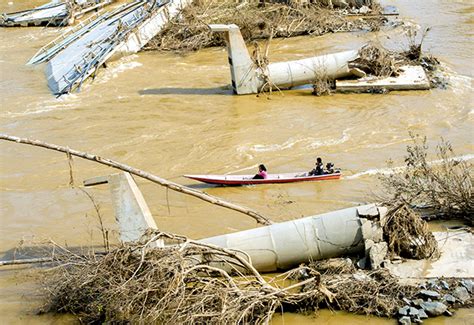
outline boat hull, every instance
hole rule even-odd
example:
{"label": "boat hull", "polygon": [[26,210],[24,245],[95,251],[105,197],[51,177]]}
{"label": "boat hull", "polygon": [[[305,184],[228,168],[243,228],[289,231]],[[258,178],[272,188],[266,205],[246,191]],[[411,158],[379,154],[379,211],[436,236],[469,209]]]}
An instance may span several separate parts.
{"label": "boat hull", "polygon": [[183,175],[186,177],[198,181],[210,184],[233,186],[246,185],[271,184],[283,183],[304,182],[314,181],[333,180],[341,178],[341,172],[312,176],[290,176],[275,174],[272,175],[270,174],[267,179],[252,179],[253,175],[244,175],[240,176],[234,175]]}

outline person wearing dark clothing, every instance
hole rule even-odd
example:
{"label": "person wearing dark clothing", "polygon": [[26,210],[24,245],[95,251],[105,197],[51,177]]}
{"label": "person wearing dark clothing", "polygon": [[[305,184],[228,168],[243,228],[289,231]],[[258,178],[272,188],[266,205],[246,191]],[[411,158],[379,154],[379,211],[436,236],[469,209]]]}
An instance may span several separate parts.
{"label": "person wearing dark clothing", "polygon": [[260,164],[258,168],[259,170],[259,172],[252,178],[255,179],[266,179],[267,177],[267,171],[266,167],[262,164]]}
{"label": "person wearing dark clothing", "polygon": [[330,162],[326,164],[326,171],[325,173],[329,174],[333,174],[335,172],[334,168],[334,164]]}
{"label": "person wearing dark clothing", "polygon": [[315,168],[308,173],[308,176],[311,176],[322,175],[324,171],[323,170],[323,163],[321,158],[319,156],[316,161]]}

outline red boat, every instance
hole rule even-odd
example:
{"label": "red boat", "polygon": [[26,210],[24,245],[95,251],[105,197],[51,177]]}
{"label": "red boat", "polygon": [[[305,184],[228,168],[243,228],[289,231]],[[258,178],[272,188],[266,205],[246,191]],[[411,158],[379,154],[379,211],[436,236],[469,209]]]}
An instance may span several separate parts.
{"label": "red boat", "polygon": [[210,184],[229,185],[254,185],[261,184],[284,183],[312,181],[317,181],[338,179],[342,176],[340,171],[336,171],[336,172],[328,174],[309,176],[304,172],[296,173],[268,174],[266,179],[253,179],[253,175],[184,175],[184,177]]}

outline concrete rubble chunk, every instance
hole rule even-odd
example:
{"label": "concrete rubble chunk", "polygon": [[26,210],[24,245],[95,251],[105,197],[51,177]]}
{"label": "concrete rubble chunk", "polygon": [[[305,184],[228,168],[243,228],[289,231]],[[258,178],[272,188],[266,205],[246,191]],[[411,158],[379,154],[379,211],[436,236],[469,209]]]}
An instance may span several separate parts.
{"label": "concrete rubble chunk", "polygon": [[445,296],[444,294],[443,300],[448,303],[452,304],[456,302],[456,298],[452,295],[450,294],[446,294]]}
{"label": "concrete rubble chunk", "polygon": [[427,297],[425,298],[437,299],[441,296],[440,295],[438,292],[430,290],[422,290],[418,293],[422,296]]}
{"label": "concrete rubble chunk", "polygon": [[379,216],[379,211],[375,205],[365,205],[367,206],[362,206],[357,208],[358,215],[361,217],[375,217]]}
{"label": "concrete rubble chunk", "polygon": [[381,242],[373,245],[369,250],[369,254],[370,264],[372,269],[378,269],[384,260],[387,254],[388,250],[388,246],[386,242]]}
{"label": "concrete rubble chunk", "polygon": [[379,217],[380,224],[383,226],[385,224],[386,216],[387,218],[388,209],[387,207],[378,207]]}
{"label": "concrete rubble chunk", "polygon": [[399,308],[398,313],[400,315],[408,315],[408,313],[410,308],[409,306],[405,306],[401,308]]}
{"label": "concrete rubble chunk", "polygon": [[404,316],[402,317],[398,320],[399,324],[404,325],[411,325],[411,318],[408,316]]}
{"label": "concrete rubble chunk", "polygon": [[419,315],[419,311],[418,309],[414,307],[410,307],[408,311],[408,314],[411,316],[415,316]]}
{"label": "concrete rubble chunk", "polygon": [[428,317],[428,315],[426,313],[424,309],[419,309],[418,312],[419,312],[418,317],[421,319],[427,319]]}
{"label": "concrete rubble chunk", "polygon": [[413,299],[413,304],[416,306],[420,306],[422,302],[425,302],[421,299],[415,299],[414,301]]}
{"label": "concrete rubble chunk", "polygon": [[464,279],[461,281],[461,285],[466,288],[469,292],[470,293],[472,294],[473,292],[473,281],[469,279]]}
{"label": "concrete rubble chunk", "polygon": [[422,66],[401,66],[401,73],[396,77],[387,77],[385,78],[372,76],[355,80],[336,80],[336,91],[344,93],[353,92],[373,92],[377,90],[384,90],[388,91],[393,90],[425,90],[430,89],[430,82]]}
{"label": "concrete rubble chunk", "polygon": [[361,229],[362,235],[364,239],[371,239],[372,235],[372,225],[371,221],[365,219],[361,219]]}
{"label": "concrete rubble chunk", "polygon": [[470,299],[470,296],[467,289],[464,287],[456,287],[456,288],[453,293],[453,296],[460,300],[463,303]]}
{"label": "concrete rubble chunk", "polygon": [[447,306],[444,304],[440,302],[434,301],[436,302],[424,302],[420,304],[420,307],[423,308],[426,313],[430,316],[437,316],[441,315],[447,310]]}
{"label": "concrete rubble chunk", "polygon": [[440,282],[442,288],[446,290],[449,290],[450,286],[449,288],[449,285],[446,281],[442,280]]}

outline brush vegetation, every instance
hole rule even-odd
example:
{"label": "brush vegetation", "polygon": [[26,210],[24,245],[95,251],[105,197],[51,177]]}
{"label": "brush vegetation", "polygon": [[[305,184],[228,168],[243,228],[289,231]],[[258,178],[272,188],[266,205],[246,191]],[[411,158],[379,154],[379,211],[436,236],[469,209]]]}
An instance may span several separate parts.
{"label": "brush vegetation", "polygon": [[243,37],[246,42],[273,37],[291,37],[305,35],[312,35],[317,36],[329,33],[354,31],[359,30],[378,30],[385,20],[380,14],[380,6],[374,2],[370,4],[371,10],[369,15],[357,17],[348,15],[348,11],[331,7],[326,1],[322,1],[306,5],[298,5],[296,1],[286,3],[272,3],[268,1],[264,7],[255,1],[251,2],[240,2],[233,0],[202,0],[194,2],[183,9],[181,14],[174,19],[148,44],[147,49],[184,52],[193,51],[208,47],[225,45],[225,41],[219,33],[211,33],[208,24],[235,24],[239,26]]}

